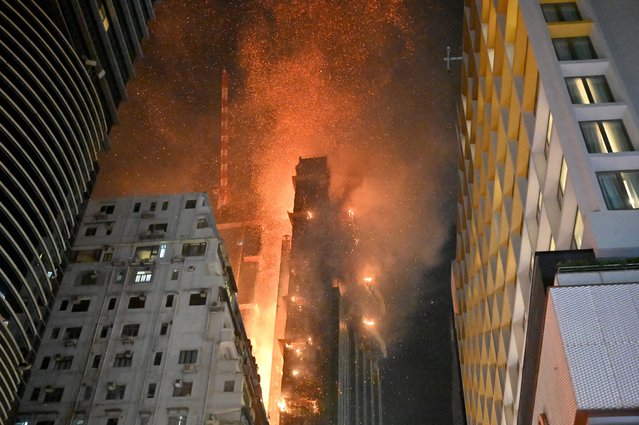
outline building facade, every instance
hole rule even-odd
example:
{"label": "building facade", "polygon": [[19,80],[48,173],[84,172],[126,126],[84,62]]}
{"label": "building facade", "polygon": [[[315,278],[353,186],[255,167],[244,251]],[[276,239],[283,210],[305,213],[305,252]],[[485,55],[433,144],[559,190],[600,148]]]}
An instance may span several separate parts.
{"label": "building facade", "polygon": [[[107,68],[105,56],[87,54],[89,47],[97,45],[99,39],[105,42],[122,28],[109,21],[109,13],[138,6],[138,1],[129,2],[0,0],[0,30],[3,34],[0,53],[3,65],[0,114],[2,139],[1,149],[0,222],[0,347],[0,423],[8,421],[23,391],[68,259],[69,250],[97,174],[97,152],[107,146],[107,132],[114,119],[104,87],[105,82],[111,79],[113,64],[120,66],[118,57]],[[101,9],[108,12],[100,22],[89,10],[100,15]],[[145,2],[148,12],[151,4]]]}
{"label": "building facade", "polygon": [[600,1],[498,0],[493,1],[465,0],[461,109],[457,251],[452,267],[452,289],[466,411],[469,424],[518,424],[522,386],[522,374],[530,308],[531,286],[537,251],[592,249],[597,258],[638,256],[639,209],[639,118],[637,114],[639,83],[636,70],[639,32],[633,18],[639,15],[639,3],[631,0]]}
{"label": "building facade", "polygon": [[95,201],[89,203],[50,317],[19,412],[19,424],[157,424],[178,425],[201,424],[267,424],[256,366],[239,310],[235,282],[224,246],[217,231],[206,193],[188,194]]}

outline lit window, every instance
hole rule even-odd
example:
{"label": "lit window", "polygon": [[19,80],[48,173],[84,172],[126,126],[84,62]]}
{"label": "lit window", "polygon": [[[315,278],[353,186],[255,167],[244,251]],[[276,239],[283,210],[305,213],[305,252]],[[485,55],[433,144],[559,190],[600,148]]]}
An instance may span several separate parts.
{"label": "lit window", "polygon": [[573,22],[581,20],[581,16],[577,7],[576,3],[565,3],[550,3],[541,5],[543,14],[546,22]]}
{"label": "lit window", "polygon": [[166,244],[162,244],[160,245],[159,254],[159,258],[164,258],[166,254],[167,246]]}
{"label": "lit window", "polygon": [[104,30],[108,31],[110,27],[110,23],[108,15],[104,4],[101,4],[99,10],[100,17]]}
{"label": "lit window", "polygon": [[589,104],[614,102],[614,99],[604,76],[590,76],[586,77],[576,77],[566,78],[566,82],[571,100],[573,104]]}
{"label": "lit window", "polygon": [[549,154],[550,148],[551,139],[553,130],[553,116],[550,112],[549,114],[547,124],[546,135],[544,149],[544,154],[547,160]]}
{"label": "lit window", "polygon": [[138,270],[136,273],[134,281],[136,283],[146,283],[151,282],[152,278],[152,271],[150,270]]}
{"label": "lit window", "polygon": [[[145,246],[137,247],[134,256],[136,260],[147,260],[155,258],[160,256],[160,251],[161,245],[155,245],[151,246]],[[166,251],[166,245],[164,245],[165,249]]]}
{"label": "lit window", "polygon": [[611,210],[632,209],[639,209],[639,170],[634,171],[599,172],[597,175],[607,207]]}
{"label": "lit window", "polygon": [[589,37],[572,37],[570,38],[556,38],[552,40],[557,57],[560,61],[573,60],[581,60],[596,59],[597,55],[591,42]]}
{"label": "lit window", "polygon": [[606,120],[604,121],[588,121],[579,123],[589,153],[614,153],[634,150],[622,120]]}
{"label": "lit window", "polygon": [[563,200],[565,193],[567,181],[567,164],[564,157],[562,161],[559,178],[558,187],[558,193],[557,193],[559,204],[561,205],[563,204]]}
{"label": "lit window", "polygon": [[579,209],[576,214],[573,233],[573,238],[572,245],[573,243],[572,249],[581,249],[583,239],[583,235],[584,229],[583,220]]}
{"label": "lit window", "polygon": [[198,350],[181,350],[179,356],[178,364],[192,364],[196,363],[198,354]]}
{"label": "lit window", "polygon": [[182,256],[186,257],[197,256],[204,256],[205,254],[207,243],[205,242],[198,243],[187,243],[183,244]]}

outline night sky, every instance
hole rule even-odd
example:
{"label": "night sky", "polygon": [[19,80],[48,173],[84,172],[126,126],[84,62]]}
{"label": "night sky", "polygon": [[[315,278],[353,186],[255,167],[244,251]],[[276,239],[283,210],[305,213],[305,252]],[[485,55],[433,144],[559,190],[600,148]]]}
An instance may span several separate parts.
{"label": "night sky", "polygon": [[[278,239],[289,231],[286,214],[293,204],[292,176],[299,156],[329,155],[332,196],[354,210],[362,231],[361,245],[365,255],[361,273],[373,274],[386,298],[388,313],[382,328],[389,345],[389,357],[382,363],[385,424],[452,424],[451,408],[450,277],[449,264],[454,255],[454,230],[457,178],[456,103],[459,98],[459,63],[448,74],[443,59],[447,45],[456,56],[460,51],[462,1],[445,0],[250,1],[165,0],[157,3],[150,38],[142,44],[144,55],[135,62],[136,75],[128,86],[129,99],[119,109],[120,122],[111,130],[111,150],[100,157],[101,169],[93,198],[212,190],[218,177],[220,72],[225,67],[230,73],[231,150],[230,167],[231,202],[238,211],[252,211],[266,227],[266,248],[279,253]],[[267,268],[276,269],[277,255],[266,253]]]}

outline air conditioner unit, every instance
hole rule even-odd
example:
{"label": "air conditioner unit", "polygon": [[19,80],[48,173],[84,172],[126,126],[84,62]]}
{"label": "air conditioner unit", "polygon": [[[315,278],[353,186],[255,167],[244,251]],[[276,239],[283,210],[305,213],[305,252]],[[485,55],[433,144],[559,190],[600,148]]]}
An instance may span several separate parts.
{"label": "air conditioner unit", "polygon": [[206,298],[207,296],[207,292],[206,290],[202,290],[200,291],[200,295],[202,298]]}
{"label": "air conditioner unit", "polygon": [[174,381],[174,387],[177,388],[182,388],[183,384],[183,381],[180,379],[178,379]]}
{"label": "air conditioner unit", "polygon": [[77,304],[81,302],[83,300],[79,297],[77,296],[73,296],[75,297],[72,297],[72,302],[73,304]]}
{"label": "air conditioner unit", "polygon": [[116,384],[113,382],[108,382],[107,385],[107,390],[112,391],[114,391],[116,388]]}
{"label": "air conditioner unit", "polygon": [[126,336],[122,336],[122,343],[125,344],[132,344],[134,343],[134,339],[132,336],[124,335]]}

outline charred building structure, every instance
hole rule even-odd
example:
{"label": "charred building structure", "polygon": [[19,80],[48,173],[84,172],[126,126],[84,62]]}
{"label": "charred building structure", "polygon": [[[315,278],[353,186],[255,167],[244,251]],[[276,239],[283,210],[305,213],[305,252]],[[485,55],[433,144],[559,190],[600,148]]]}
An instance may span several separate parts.
{"label": "charred building structure", "polygon": [[0,423],[7,423],[22,395],[68,260],[70,248],[97,175],[97,152],[106,147],[108,130],[116,118],[115,107],[125,97],[124,84],[132,73],[131,60],[139,54],[139,39],[147,34],[146,22],[153,14],[151,0],[1,0],[0,5],[0,57],[3,71],[0,75],[0,132],[2,141],[0,151],[0,322]]}
{"label": "charred building structure", "polygon": [[[377,425],[382,423],[381,386],[378,363],[385,354],[385,343],[377,331],[376,321],[384,312],[384,301],[368,280],[364,286],[356,282],[352,268],[356,247],[352,214],[342,215],[329,198],[329,170],[326,156],[313,158],[300,158],[294,179],[295,193],[294,210],[289,215],[292,225],[292,237],[283,241],[282,258],[289,261],[281,269],[278,312],[284,311],[285,327],[276,319],[276,335],[283,334],[280,346],[283,358],[279,423],[286,425],[314,424],[355,425]],[[281,274],[288,271],[288,279]]]}

